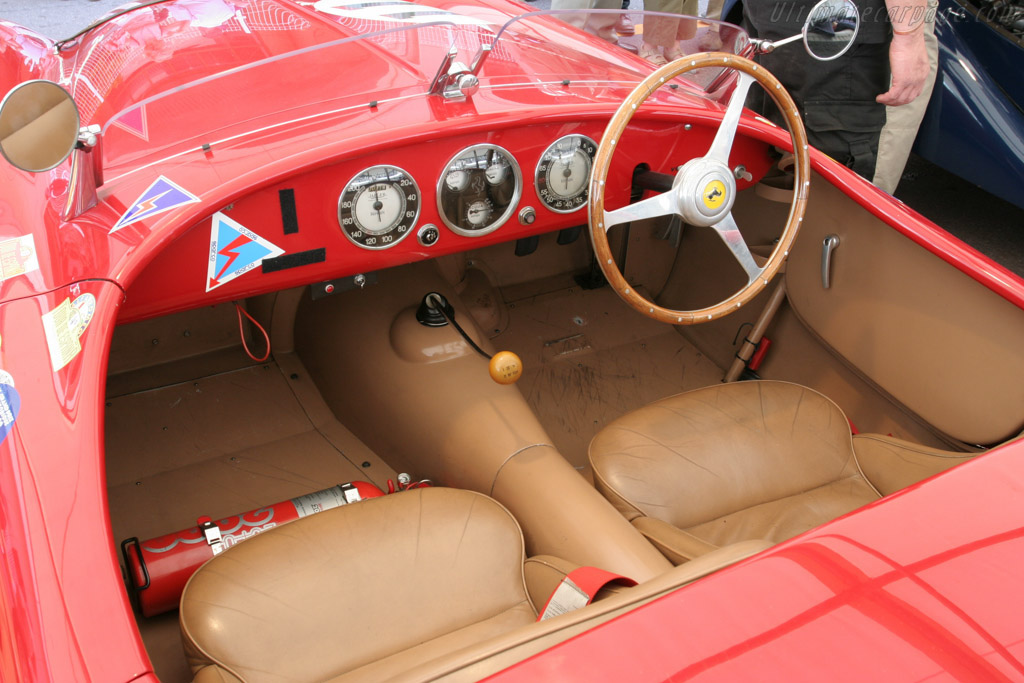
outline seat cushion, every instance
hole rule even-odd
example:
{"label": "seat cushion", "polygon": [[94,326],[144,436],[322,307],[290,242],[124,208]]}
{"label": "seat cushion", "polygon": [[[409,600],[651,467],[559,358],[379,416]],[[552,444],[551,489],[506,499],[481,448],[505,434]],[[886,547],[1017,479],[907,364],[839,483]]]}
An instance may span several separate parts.
{"label": "seat cushion", "polygon": [[617,419],[595,436],[589,450],[597,487],[630,520],[643,516],[659,519],[717,547],[754,538],[779,542],[841,515],[880,497],[858,468],[847,420],[835,403],[811,389],[784,382],[758,381],[716,385],[666,398]]}
{"label": "seat cushion", "polygon": [[[184,643],[194,672],[211,663],[245,681],[329,680],[364,667],[377,670],[373,677],[395,674],[416,662],[403,660],[402,653],[415,652],[414,660],[423,661],[532,622],[537,616],[528,598],[523,576],[524,550],[520,528],[504,507],[486,496],[463,490],[430,488],[408,491],[329,510],[265,532],[213,558],[192,576],[182,598],[180,618]],[[380,662],[390,662],[387,673],[379,669]]]}

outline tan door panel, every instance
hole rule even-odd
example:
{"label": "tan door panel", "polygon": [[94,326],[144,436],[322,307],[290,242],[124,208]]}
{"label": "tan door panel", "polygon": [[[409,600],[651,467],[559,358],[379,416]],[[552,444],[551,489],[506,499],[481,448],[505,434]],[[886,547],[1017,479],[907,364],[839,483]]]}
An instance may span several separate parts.
{"label": "tan door panel", "polygon": [[[941,431],[968,444],[995,444],[1018,434],[1024,426],[1024,311],[1012,304],[882,222],[831,185],[815,177],[803,231],[792,254],[786,276],[790,301],[799,318],[836,352],[868,378]],[[832,254],[829,289],[822,286],[822,244],[829,234],[839,237],[839,245]]]}

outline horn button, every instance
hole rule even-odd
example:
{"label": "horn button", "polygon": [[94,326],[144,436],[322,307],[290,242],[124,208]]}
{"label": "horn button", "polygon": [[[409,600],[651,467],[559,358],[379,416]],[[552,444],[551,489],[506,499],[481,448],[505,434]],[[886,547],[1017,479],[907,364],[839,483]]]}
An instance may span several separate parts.
{"label": "horn button", "polygon": [[698,158],[688,162],[681,167],[674,182],[674,190],[677,194],[681,216],[691,225],[710,226],[722,220],[730,211],[734,202],[736,191],[735,179],[729,168],[720,162],[706,158]]}

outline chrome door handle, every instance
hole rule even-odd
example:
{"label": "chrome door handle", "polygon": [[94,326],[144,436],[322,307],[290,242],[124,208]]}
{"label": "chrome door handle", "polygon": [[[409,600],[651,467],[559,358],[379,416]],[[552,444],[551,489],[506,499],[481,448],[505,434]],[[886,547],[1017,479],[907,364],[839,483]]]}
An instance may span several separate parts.
{"label": "chrome door handle", "polygon": [[821,268],[821,275],[822,285],[824,289],[830,289],[830,274],[832,255],[833,251],[840,245],[840,239],[836,234],[831,234],[825,237],[822,247]]}

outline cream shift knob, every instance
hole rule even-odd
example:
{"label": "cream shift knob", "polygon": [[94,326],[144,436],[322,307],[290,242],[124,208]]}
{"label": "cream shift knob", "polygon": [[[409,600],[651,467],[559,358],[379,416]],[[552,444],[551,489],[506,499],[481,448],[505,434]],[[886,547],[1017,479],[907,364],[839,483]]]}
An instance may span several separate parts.
{"label": "cream shift knob", "polygon": [[489,372],[492,379],[499,384],[511,384],[516,382],[521,376],[523,367],[522,362],[518,355],[510,351],[498,351],[491,359],[489,363]]}

